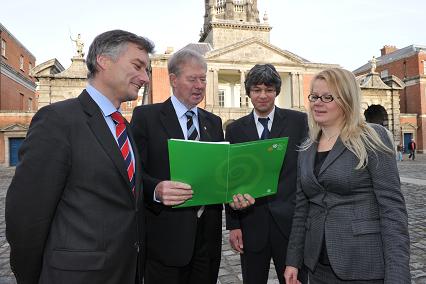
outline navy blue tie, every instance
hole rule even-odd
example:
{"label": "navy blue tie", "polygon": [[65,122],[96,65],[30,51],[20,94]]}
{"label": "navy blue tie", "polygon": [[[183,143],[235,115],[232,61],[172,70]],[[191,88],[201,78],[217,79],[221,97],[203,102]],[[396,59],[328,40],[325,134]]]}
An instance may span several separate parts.
{"label": "navy blue tie", "polygon": [[260,138],[261,140],[268,139],[270,135],[269,128],[268,130],[268,125],[269,117],[265,118],[258,118],[258,121],[262,124],[263,128],[263,130]]}
{"label": "navy blue tie", "polygon": [[185,114],[187,118],[187,140],[198,140],[198,132],[193,122],[193,117],[195,114],[192,110],[188,110]]}

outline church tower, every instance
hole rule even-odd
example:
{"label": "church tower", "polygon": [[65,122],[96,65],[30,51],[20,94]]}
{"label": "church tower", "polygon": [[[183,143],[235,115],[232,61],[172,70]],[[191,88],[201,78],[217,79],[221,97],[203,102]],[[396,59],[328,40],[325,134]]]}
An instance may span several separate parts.
{"label": "church tower", "polygon": [[259,12],[257,6],[257,0],[205,0],[205,6],[204,25],[202,30],[201,30],[199,42],[210,43],[214,50],[250,38],[255,37],[259,38],[268,43],[270,38],[269,34],[271,29],[267,21],[267,16],[265,15],[263,24],[259,21]]}

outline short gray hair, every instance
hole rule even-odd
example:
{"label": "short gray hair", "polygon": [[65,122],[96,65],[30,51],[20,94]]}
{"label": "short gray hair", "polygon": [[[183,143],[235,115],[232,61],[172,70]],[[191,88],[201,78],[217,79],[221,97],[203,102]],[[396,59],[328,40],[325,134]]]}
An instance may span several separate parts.
{"label": "short gray hair", "polygon": [[197,52],[189,49],[182,49],[172,55],[168,62],[168,70],[169,74],[175,74],[177,77],[181,71],[182,66],[187,63],[193,60],[195,61],[206,70],[207,70],[207,64],[203,56]]}
{"label": "short gray hair", "polygon": [[88,70],[88,79],[94,78],[98,71],[97,66],[97,57],[100,55],[105,55],[115,60],[116,60],[121,53],[126,49],[128,43],[133,43],[137,45],[140,49],[145,51],[148,53],[152,53],[154,49],[154,43],[147,38],[139,36],[130,32],[125,31],[121,30],[112,30],[103,33],[97,36],[89,47],[89,51],[86,59],[86,63]]}

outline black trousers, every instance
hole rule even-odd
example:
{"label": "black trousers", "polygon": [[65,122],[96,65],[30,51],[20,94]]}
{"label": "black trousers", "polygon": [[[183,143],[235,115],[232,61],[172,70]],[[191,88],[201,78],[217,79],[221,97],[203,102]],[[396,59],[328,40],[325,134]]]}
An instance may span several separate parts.
{"label": "black trousers", "polygon": [[145,266],[144,284],[191,284],[210,283],[210,260],[208,250],[207,242],[204,236],[205,219],[203,214],[198,220],[194,252],[191,260],[189,264],[185,266],[167,266],[160,262],[154,259],[147,259]]}
{"label": "black trousers", "polygon": [[[263,232],[268,235],[268,241],[266,246],[259,251],[251,251],[245,248],[243,254],[241,254],[241,261],[243,281],[244,284],[267,284],[271,259],[273,260],[278,279],[280,284],[286,284],[283,276],[285,267],[286,251],[287,251],[288,239],[280,230],[271,214],[269,220],[269,232]],[[298,277],[302,284],[307,284],[307,269],[304,267],[299,270]],[[243,234],[243,242],[244,240],[244,232]]]}

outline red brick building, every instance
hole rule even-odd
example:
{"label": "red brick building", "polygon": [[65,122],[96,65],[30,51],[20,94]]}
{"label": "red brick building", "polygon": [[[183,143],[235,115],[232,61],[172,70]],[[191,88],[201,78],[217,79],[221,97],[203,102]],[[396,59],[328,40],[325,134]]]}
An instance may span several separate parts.
{"label": "red brick building", "polygon": [[31,76],[31,70],[35,65],[36,58],[19,40],[0,23],[0,121],[0,164],[9,165],[13,165],[17,163],[17,152],[26,134],[27,128],[37,106],[37,102],[35,78]]}
{"label": "red brick building", "polygon": [[35,79],[30,75],[30,71],[35,65],[36,59],[32,53],[1,24],[0,25],[1,49],[0,64],[1,62],[0,96],[0,111],[30,111],[36,109],[37,104],[36,95],[36,88]]}
{"label": "red brick building", "polygon": [[[408,143],[413,137],[417,143],[417,148],[419,152],[426,153],[426,62],[426,46],[418,45],[412,45],[399,49],[394,46],[384,46],[381,50],[381,56],[377,58],[375,64],[377,65],[376,70],[383,79],[393,75],[401,79],[406,86],[400,92],[400,110],[401,116],[400,120],[401,130],[401,139],[406,147]],[[371,60],[370,63],[364,65],[354,71],[355,75],[367,74],[371,68]]]}

